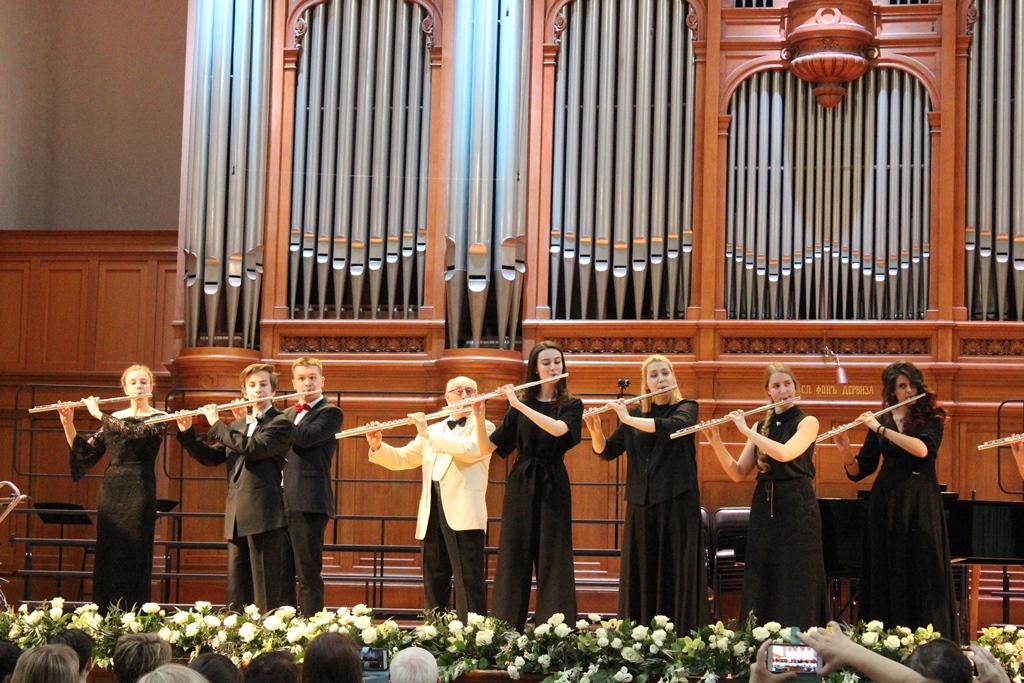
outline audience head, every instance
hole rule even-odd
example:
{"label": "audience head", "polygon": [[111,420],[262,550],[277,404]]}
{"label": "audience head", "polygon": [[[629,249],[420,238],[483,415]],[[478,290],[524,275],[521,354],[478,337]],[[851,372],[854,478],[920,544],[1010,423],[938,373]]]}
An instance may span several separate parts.
{"label": "audience head", "polygon": [[18,660],[22,654],[21,648],[11,643],[0,643],[0,683],[7,683],[13,673]]}
{"label": "audience head", "polygon": [[209,652],[198,656],[190,662],[189,668],[201,674],[211,683],[243,683],[243,674],[230,659],[222,654]]}
{"label": "audience head", "polygon": [[359,651],[348,636],[335,632],[328,632],[316,636],[307,646],[304,659],[302,679],[303,683],[360,683],[362,679],[362,665]]}
{"label": "audience head", "polygon": [[167,663],[146,674],[139,678],[139,683],[208,683],[207,679],[201,674],[183,665],[176,663]]}
{"label": "audience head", "polygon": [[253,658],[245,668],[244,673],[244,683],[298,683],[299,679],[298,668],[291,652],[284,650],[278,650],[270,652],[263,653]]}
{"label": "audience head", "polygon": [[28,650],[19,658],[11,679],[11,683],[77,683],[79,678],[78,659],[74,651],[69,646],[56,644],[35,647]]}
{"label": "audience head", "polygon": [[395,655],[390,664],[389,678],[392,683],[438,683],[438,669],[436,661],[432,654],[422,648],[411,647],[402,650]]}
{"label": "audience head", "polygon": [[92,638],[83,630],[75,628],[70,628],[54,636],[49,640],[50,644],[61,644],[72,648],[75,652],[78,658],[79,674],[87,676],[90,669],[93,656],[94,643]]}
{"label": "audience head", "polygon": [[117,640],[112,659],[113,671],[118,683],[136,683],[141,676],[154,670],[169,661],[171,656],[170,644],[154,633],[136,633],[122,636]]}
{"label": "audience head", "polygon": [[903,663],[926,678],[942,683],[971,683],[973,675],[971,662],[958,645],[949,639],[941,638],[919,645]]}

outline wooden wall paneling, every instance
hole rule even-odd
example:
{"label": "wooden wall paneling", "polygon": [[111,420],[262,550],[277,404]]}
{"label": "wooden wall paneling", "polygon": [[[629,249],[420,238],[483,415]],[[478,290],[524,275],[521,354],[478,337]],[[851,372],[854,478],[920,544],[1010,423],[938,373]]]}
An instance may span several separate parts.
{"label": "wooden wall paneling", "polygon": [[155,355],[154,321],[157,317],[152,296],[148,297],[152,303],[145,305],[141,303],[143,293],[155,291],[156,279],[153,264],[148,262],[102,262],[98,266],[97,296],[95,302],[96,348],[95,368],[115,372],[122,372],[125,367],[135,362],[150,364]]}
{"label": "wooden wall paneling", "polygon": [[177,265],[173,262],[161,262],[156,264],[156,277],[155,290],[156,298],[152,332],[155,343],[150,365],[154,372],[164,369],[164,364],[175,358],[178,345],[174,332],[177,315],[175,309],[180,280],[177,274]]}
{"label": "wooden wall paneling", "polygon": [[30,363],[38,368],[44,367],[51,371],[79,371],[87,369],[93,346],[95,326],[95,291],[92,267],[88,260],[43,260],[33,264],[33,281],[39,285],[32,289],[31,308],[36,311],[41,319],[38,331],[29,333],[34,339],[30,354]]}
{"label": "wooden wall paneling", "polygon": [[32,319],[28,315],[30,303],[30,269],[28,263],[0,263],[0,291],[4,292],[4,296],[0,298],[0,317],[8,332],[0,336],[0,370],[16,370],[24,367],[27,359],[27,348],[30,332],[35,326],[28,326]]}

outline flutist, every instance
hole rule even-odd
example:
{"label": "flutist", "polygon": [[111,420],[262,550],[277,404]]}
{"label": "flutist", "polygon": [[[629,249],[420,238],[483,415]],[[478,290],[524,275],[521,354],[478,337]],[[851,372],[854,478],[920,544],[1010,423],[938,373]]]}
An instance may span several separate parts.
{"label": "flutist", "polygon": [[[486,615],[486,562],[484,553],[487,518],[486,498],[490,452],[480,454],[475,433],[477,420],[483,420],[487,435],[494,431],[494,425],[484,419],[484,402],[480,401],[447,419],[428,426],[423,413],[409,415],[419,435],[405,446],[396,448],[384,443],[381,430],[365,434],[370,447],[369,461],[392,470],[422,468],[422,484],[415,536],[421,543],[426,609],[450,609],[453,581],[455,592],[455,608],[460,618],[465,620],[468,612]],[[477,395],[477,383],[466,377],[455,377],[446,384],[445,400],[450,405]]]}
{"label": "flutist", "polygon": [[281,485],[283,469],[293,426],[288,417],[274,406],[272,400],[277,384],[277,375],[272,365],[257,363],[244,368],[240,376],[243,394],[246,400],[260,400],[249,409],[244,406],[233,411],[234,420],[229,426],[219,419],[219,408],[214,403],[200,409],[210,425],[209,437],[213,443],[206,443],[197,436],[189,414],[178,419],[178,440],[187,452],[206,467],[227,463],[227,492],[224,533],[228,541],[227,606],[240,611],[246,604],[253,604],[265,611],[278,607],[281,595],[281,563],[287,523]]}
{"label": "flutist", "polygon": [[813,455],[819,420],[802,411],[797,403],[778,405],[796,396],[799,385],[791,369],[783,363],[773,362],[764,372],[764,388],[772,400],[763,419],[753,426],[748,426],[741,410],[728,415],[746,441],[738,459],[734,459],[726,449],[716,425],[704,430],[726,474],[735,482],[743,481],[756,467],[757,486],[752,497],[739,622],[744,623],[752,610],[760,624],[770,621],[801,626],[826,624],[828,617],[820,515],[812,480],[815,474]]}
{"label": "flutist", "polygon": [[884,407],[895,405],[919,394],[924,395],[918,400],[898,408],[879,418],[868,412],[858,418],[869,430],[857,457],[853,457],[847,431],[834,437],[848,476],[852,481],[859,481],[875,472],[882,458],[881,470],[872,487],[866,514],[862,564],[860,618],[913,628],[932,626],[945,637],[956,641],[958,637],[957,617],[945,516],[935,465],[943,435],[944,410],[938,406],[919,369],[911,363],[899,361],[887,367],[882,373]]}
{"label": "flutist", "polygon": [[592,439],[593,450],[604,460],[613,460],[624,453],[628,454],[625,494],[627,504],[623,532],[619,595],[619,616],[641,624],[649,624],[656,615],[667,615],[678,631],[686,633],[707,623],[707,578],[694,441],[694,435],[672,439],[672,432],[696,424],[698,410],[696,401],[683,399],[677,387],[672,365],[666,357],[657,354],[648,357],[641,366],[642,388],[651,393],[666,389],[673,389],[643,400],[638,407],[628,412],[624,400],[610,403],[620,421],[618,428],[606,440],[598,414],[584,414],[584,420]]}
{"label": "flutist", "polygon": [[101,423],[101,429],[87,437],[79,436],[73,422],[74,406],[62,406],[58,410],[69,446],[69,461],[73,481],[78,482],[107,453],[109,461],[96,504],[98,514],[97,541],[93,578],[93,600],[105,615],[110,605],[120,602],[121,609],[128,610],[150,601],[154,530],[156,515],[156,483],[154,464],[163,440],[164,428],[144,424],[145,417],[162,413],[151,406],[147,397],[153,393],[155,381],[152,372],[145,365],[132,365],[124,371],[121,380],[122,389],[131,400],[130,408],[111,413],[103,413],[95,396],[82,399],[90,414]]}

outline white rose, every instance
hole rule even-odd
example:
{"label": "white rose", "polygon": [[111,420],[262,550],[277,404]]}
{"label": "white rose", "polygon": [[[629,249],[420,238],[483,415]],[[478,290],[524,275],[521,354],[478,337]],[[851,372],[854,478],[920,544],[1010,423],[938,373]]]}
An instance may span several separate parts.
{"label": "white rose", "polygon": [[257,631],[256,626],[250,622],[245,622],[239,629],[239,635],[243,642],[249,643],[255,638]]}
{"label": "white rose", "polygon": [[56,597],[50,600],[51,607],[59,609],[63,609],[64,605],[64,599],[60,597]]}
{"label": "white rose", "polygon": [[653,620],[656,625],[661,628],[665,628],[669,621],[668,617],[663,615],[656,615]]}
{"label": "white rose", "polygon": [[601,616],[599,614],[595,613],[589,613],[588,618],[591,622],[596,623],[600,621],[601,621]]}
{"label": "white rose", "polygon": [[281,619],[275,615],[271,614],[264,619],[264,626],[267,630],[274,631],[281,629],[283,625],[283,623]]}
{"label": "white rose", "polygon": [[30,625],[34,625],[38,624],[41,620],[43,616],[43,612],[40,610],[34,610],[26,619]]}
{"label": "white rose", "polygon": [[480,630],[476,635],[476,645],[490,645],[492,642],[495,634],[493,630]]}
{"label": "white rose", "polygon": [[212,603],[205,601],[197,601],[195,604],[195,608],[200,611],[208,610],[212,607]]}
{"label": "white rose", "polygon": [[515,680],[520,680],[520,675],[518,670],[514,665],[509,665],[507,669],[507,673],[510,679]]}
{"label": "white rose", "polygon": [[623,683],[628,683],[632,680],[633,676],[628,671],[626,667],[622,667],[619,671],[615,673],[614,678],[616,682]]}
{"label": "white rose", "polygon": [[634,640],[642,640],[647,637],[649,632],[649,628],[645,626],[638,626],[632,629],[631,635]]}
{"label": "white rose", "polygon": [[172,632],[169,628],[165,626],[158,631],[157,635],[164,640],[170,641]]}
{"label": "white rose", "polygon": [[290,627],[286,634],[286,640],[290,643],[294,644],[300,640],[305,636],[305,628],[300,625]]}
{"label": "white rose", "polygon": [[173,615],[172,620],[176,625],[181,625],[189,621],[190,615],[188,612],[178,611]]}
{"label": "white rose", "polygon": [[516,668],[525,666],[526,662],[521,656],[517,656],[514,661],[514,664]]}
{"label": "white rose", "polygon": [[667,632],[662,629],[658,629],[651,633],[651,638],[656,641],[660,641],[663,642],[667,637]]}
{"label": "white rose", "polygon": [[1010,634],[1011,634],[1015,633],[1017,629],[1015,625],[1009,624],[1008,624],[1003,627],[1004,632]]}
{"label": "white rose", "polygon": [[719,638],[715,644],[716,648],[724,652],[730,649],[730,639],[723,637]]}
{"label": "white rose", "polygon": [[161,609],[159,604],[151,602],[147,602],[142,605],[141,611],[146,614],[157,614]]}
{"label": "white rose", "polygon": [[551,631],[551,627],[548,623],[544,623],[537,626],[534,632],[536,637],[541,637],[547,634]]}
{"label": "white rose", "polygon": [[610,644],[612,648],[617,649],[617,650],[622,649],[623,645],[621,639],[617,638],[615,638]]}
{"label": "white rose", "polygon": [[223,622],[223,626],[227,628],[234,628],[237,624],[238,618],[238,614],[230,614],[225,618]]}
{"label": "white rose", "polygon": [[609,645],[609,641],[607,637],[600,637],[597,641],[598,646],[603,648],[608,646]]}
{"label": "white rose", "polygon": [[171,644],[175,644],[179,641],[181,636],[180,632],[176,631],[171,631],[169,641]]}
{"label": "white rose", "polygon": [[464,627],[463,621],[456,619],[449,622],[448,627],[450,632],[457,633],[461,633]]}
{"label": "white rose", "polygon": [[873,620],[866,625],[866,630],[871,631],[879,632],[884,630],[884,624],[877,620]]}
{"label": "white rose", "polygon": [[887,649],[894,650],[898,649],[900,646],[900,639],[894,635],[889,635],[885,640],[883,644]]}
{"label": "white rose", "polygon": [[567,624],[561,623],[555,626],[554,630],[554,634],[560,638],[565,638],[572,630]]}
{"label": "white rose", "polygon": [[185,630],[185,634],[190,637],[194,637],[198,633],[199,627],[198,622],[192,622],[187,625]]}
{"label": "white rose", "polygon": [[63,615],[63,609],[54,607],[49,609],[49,615],[51,619],[56,620],[60,619]]}
{"label": "white rose", "polygon": [[122,624],[127,625],[131,624],[135,620],[136,616],[133,612],[127,612],[122,615],[121,620]]}
{"label": "white rose", "polygon": [[622,649],[621,654],[622,658],[630,662],[637,663],[643,661],[643,656],[636,652],[633,647],[627,646]]}
{"label": "white rose", "polygon": [[764,641],[771,635],[767,628],[763,627],[755,627],[752,631],[753,638],[759,641]]}
{"label": "white rose", "polygon": [[354,615],[359,616],[372,616],[372,609],[368,607],[365,604],[361,603],[353,607],[351,611]]}
{"label": "white rose", "polygon": [[203,622],[212,628],[219,628],[221,625],[221,620],[216,616],[211,614],[204,616]]}
{"label": "white rose", "polygon": [[483,616],[473,612],[469,612],[467,616],[467,623],[474,625],[481,625],[485,622],[486,618]]}
{"label": "white rose", "polygon": [[361,638],[366,645],[370,645],[374,643],[377,639],[377,633],[376,628],[370,627],[365,629],[361,633]]}
{"label": "white rose", "polygon": [[244,609],[244,613],[250,617],[256,614],[259,614],[259,608],[254,605],[247,605]]}
{"label": "white rose", "polygon": [[275,611],[276,615],[283,619],[288,619],[293,618],[296,614],[296,609],[291,606],[284,606]]}
{"label": "white rose", "polygon": [[877,643],[878,639],[878,634],[873,631],[868,631],[861,636],[861,644],[867,647],[873,646]]}
{"label": "white rose", "polygon": [[253,657],[253,653],[248,651],[247,651],[242,654],[241,660],[243,665],[249,663]]}
{"label": "white rose", "polygon": [[552,626],[557,626],[565,621],[565,617],[563,613],[554,613],[546,622]]}
{"label": "white rose", "polygon": [[781,625],[779,622],[771,621],[764,625],[766,629],[770,632],[774,633],[780,631]]}
{"label": "white rose", "polygon": [[665,629],[668,631],[674,631],[674,623],[670,621],[665,625]]}
{"label": "white rose", "polygon": [[133,621],[130,625],[129,630],[134,633],[141,631],[143,627],[142,623],[137,621]]}
{"label": "white rose", "polygon": [[352,623],[355,628],[361,631],[372,626],[372,619],[367,616],[359,616],[354,619]]}
{"label": "white rose", "polygon": [[651,644],[649,647],[649,651],[653,654],[656,654],[659,650],[660,649],[659,645],[655,644]]}
{"label": "white rose", "polygon": [[781,639],[782,642],[791,642],[792,638],[792,627],[785,627],[787,628],[779,629],[778,632],[777,637]]}
{"label": "white rose", "polygon": [[551,660],[550,656],[548,654],[544,654],[537,657],[537,662],[546,670],[550,666]]}
{"label": "white rose", "polygon": [[733,652],[735,655],[742,656],[747,652],[747,648],[745,643],[741,642],[733,646]]}

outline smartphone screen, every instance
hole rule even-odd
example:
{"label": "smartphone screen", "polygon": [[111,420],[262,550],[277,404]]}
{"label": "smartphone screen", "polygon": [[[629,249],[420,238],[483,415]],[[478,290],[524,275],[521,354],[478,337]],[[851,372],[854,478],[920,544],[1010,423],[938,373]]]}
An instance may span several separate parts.
{"label": "smartphone screen", "polygon": [[388,650],[385,648],[375,648],[363,647],[360,654],[363,667],[364,670],[379,670],[383,671],[388,669]]}
{"label": "smartphone screen", "polygon": [[818,669],[818,654],[813,648],[803,645],[773,644],[769,647],[767,658],[768,669],[774,673],[791,672],[816,674]]}

